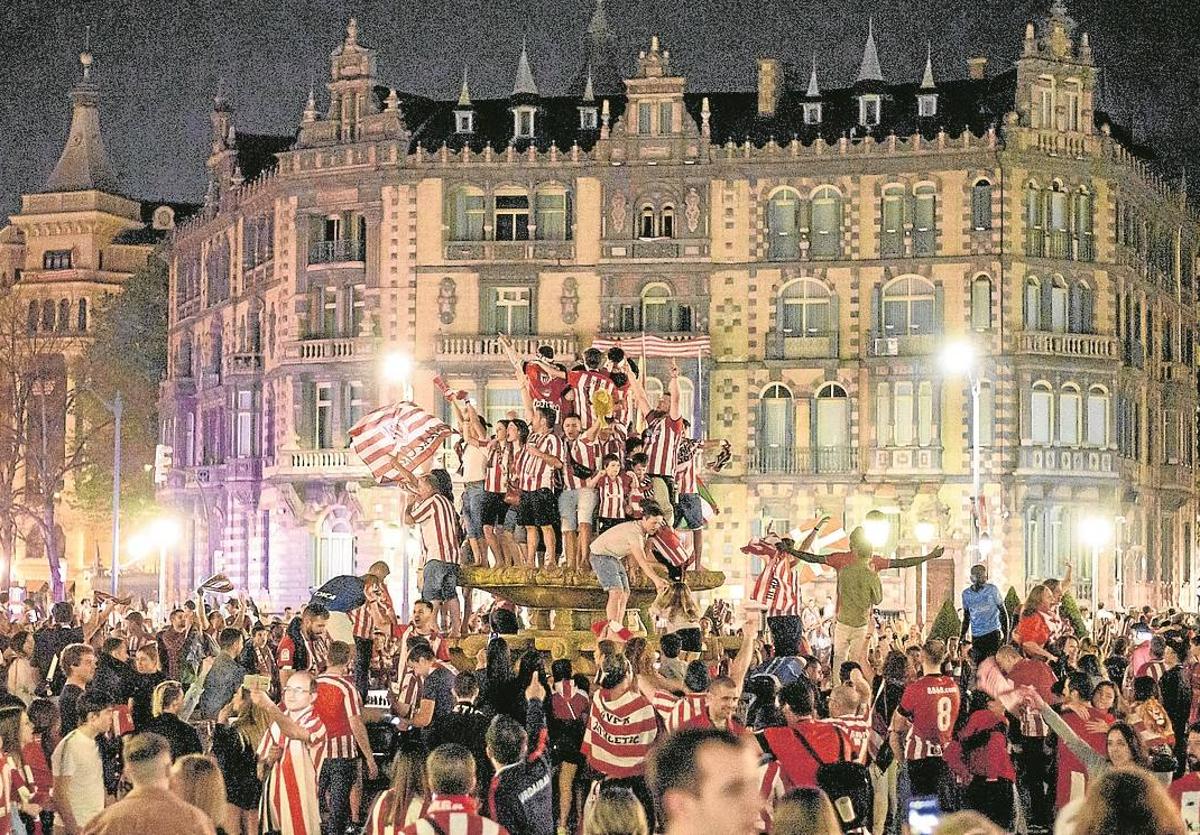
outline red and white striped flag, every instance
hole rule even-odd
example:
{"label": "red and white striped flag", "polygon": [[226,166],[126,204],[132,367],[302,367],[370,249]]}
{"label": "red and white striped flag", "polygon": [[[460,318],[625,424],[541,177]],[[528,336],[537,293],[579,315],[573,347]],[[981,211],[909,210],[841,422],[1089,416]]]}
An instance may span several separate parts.
{"label": "red and white striped flag", "polygon": [[199,591],[217,594],[228,594],[234,591],[235,587],[230,579],[222,573],[217,573],[205,580],[198,588]]}
{"label": "red and white striped flag", "polygon": [[402,401],[367,413],[350,431],[351,446],[381,484],[405,479],[431,457],[450,434],[450,427],[410,401]]}
{"label": "red and white striped flag", "polygon": [[601,338],[595,339],[592,346],[603,351],[613,347],[621,347],[628,356],[639,356],[653,358],[694,358],[711,353],[711,339],[705,335],[693,335],[682,334],[670,337],[653,334],[642,334],[621,339]]}
{"label": "red and white striped flag", "polygon": [[687,565],[691,559],[691,555],[681,541],[677,533],[673,529],[663,526],[650,539],[650,544],[654,553],[673,566],[681,568]]}

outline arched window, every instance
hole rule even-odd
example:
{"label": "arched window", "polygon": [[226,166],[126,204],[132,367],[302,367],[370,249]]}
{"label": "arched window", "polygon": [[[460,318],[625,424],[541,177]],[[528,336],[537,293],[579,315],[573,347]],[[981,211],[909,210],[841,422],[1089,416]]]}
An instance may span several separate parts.
{"label": "arched window", "polygon": [[811,254],[815,258],[836,258],[840,256],[841,250],[842,220],[842,197],[839,191],[831,186],[822,186],[813,191],[811,198],[812,224]]}
{"label": "arched window", "polygon": [[674,222],[675,219],[673,206],[668,205],[663,207],[660,214],[661,218],[660,225],[660,236],[664,238],[674,238],[675,225]]}
{"label": "arched window", "polygon": [[29,334],[37,333],[39,320],[39,305],[37,301],[30,301],[28,307],[26,329]]}
{"label": "arched window", "polygon": [[1041,191],[1036,182],[1030,182],[1026,188],[1025,203],[1027,246],[1027,255],[1035,257],[1043,257],[1045,253],[1045,224],[1044,203]]}
{"label": "arched window", "polygon": [[1049,246],[1047,257],[1062,259],[1071,258],[1068,205],[1068,195],[1060,181],[1055,181],[1052,185],[1049,195],[1049,213],[1048,220]]}
{"label": "arched window", "polygon": [[1063,129],[1067,131],[1079,131],[1081,122],[1081,83],[1075,79],[1069,79],[1062,85],[1062,95]]}
{"label": "arched window", "polygon": [[828,382],[819,387],[816,395],[815,424],[813,435],[815,440],[814,463],[816,472],[846,472],[852,469],[850,451],[849,431],[850,403],[847,391],[840,383]]}
{"label": "arched window", "polygon": [[69,300],[65,299],[60,299],[58,307],[58,312],[56,325],[59,332],[65,332],[70,329],[71,319],[71,304]]}
{"label": "arched window", "polygon": [[330,511],[321,524],[320,532],[316,540],[314,552],[313,585],[318,586],[337,576],[354,573],[354,538],[353,529],[344,511],[339,508]]}
{"label": "arched window", "polygon": [[913,250],[915,256],[931,256],[936,254],[936,187],[931,184],[921,184],[914,190]]}
{"label": "arched window", "polygon": [[1087,400],[1087,445],[1100,448],[1107,448],[1109,444],[1109,428],[1111,405],[1110,395],[1103,386],[1094,385],[1089,388]]}
{"label": "arched window", "polygon": [[647,205],[642,208],[639,218],[639,237],[649,239],[657,237],[656,222],[655,213],[653,207]]}
{"label": "arched window", "polygon": [[83,333],[88,330],[88,307],[87,298],[81,299],[78,304],[77,321],[76,325],[79,332]]}
{"label": "arched window", "polygon": [[496,241],[524,241],[529,239],[530,201],[526,191],[518,187],[508,187],[498,190],[495,196],[494,225]]}
{"label": "arched window", "polygon": [[833,330],[833,325],[830,306],[831,295],[827,287],[819,281],[809,278],[800,278],[787,283],[780,292],[780,306],[779,317],[780,329],[785,337],[825,336]]}
{"label": "arched window", "polygon": [[790,188],[782,188],[775,191],[769,199],[767,209],[768,255],[769,260],[794,260],[798,258],[801,222],[801,208],[802,202],[799,193]]}
{"label": "arched window", "polygon": [[1094,294],[1087,281],[1078,281],[1070,287],[1070,306],[1068,322],[1068,331],[1074,333],[1094,333]]}
{"label": "arched window", "polygon": [[1037,276],[1028,276],[1025,281],[1024,304],[1024,330],[1029,331],[1037,331],[1042,330],[1041,303],[1041,284]]}
{"label": "arched window", "polygon": [[992,217],[992,185],[988,179],[979,179],[974,185],[972,191],[972,230],[977,231],[984,231],[991,230],[993,224]]}
{"label": "arched window", "polygon": [[484,240],[485,198],[483,191],[475,187],[464,186],[451,190],[445,201],[445,217],[444,222],[447,228],[447,239],[451,241],[480,241]]}
{"label": "arched window", "polygon": [[882,190],[880,254],[882,258],[903,256],[904,252],[904,234],[903,225],[905,190],[902,185],[888,185]]}
{"label": "arched window", "polygon": [[1054,393],[1049,383],[1043,382],[1034,383],[1031,396],[1030,440],[1036,445],[1050,445],[1052,438],[1053,410]]}
{"label": "arched window", "polygon": [[971,287],[971,313],[972,329],[979,331],[991,330],[992,325],[992,281],[987,275],[981,274],[973,279]]}
{"label": "arched window", "polygon": [[1058,444],[1066,446],[1079,446],[1081,433],[1081,396],[1078,387],[1072,384],[1067,384],[1062,389],[1059,396],[1058,431]]}
{"label": "arched window", "polygon": [[192,340],[190,333],[185,333],[180,343],[179,350],[178,366],[175,370],[177,377],[184,378],[191,378],[193,361]]}
{"label": "arched window", "polygon": [[657,282],[646,285],[641,294],[641,312],[642,330],[649,332],[672,332],[671,300],[672,296],[670,288],[665,284]]}
{"label": "arched window", "polygon": [[537,191],[535,199],[535,217],[537,238],[541,240],[562,241],[571,238],[570,219],[570,206],[569,195],[564,187],[556,185],[542,187]]}
{"label": "arched window", "polygon": [[1068,289],[1065,279],[1060,275],[1055,274],[1052,279],[1050,294],[1050,331],[1058,333],[1068,332]]}
{"label": "arched window", "polygon": [[1077,259],[1084,261],[1091,261],[1095,259],[1094,222],[1094,197],[1086,187],[1082,187],[1076,197],[1073,227],[1077,243]]}
{"label": "arched window", "polygon": [[900,276],[883,287],[883,315],[884,335],[889,336],[931,335],[936,330],[936,292],[933,284],[922,276]]}
{"label": "arched window", "polygon": [[760,396],[760,414],[759,437],[757,445],[761,463],[760,469],[765,472],[788,472],[794,468],[793,440],[793,401],[791,391],[783,384],[775,383],[767,386]]}
{"label": "arched window", "polygon": [[55,303],[49,299],[42,302],[42,312],[40,329],[44,332],[51,332],[55,329],[56,309]]}

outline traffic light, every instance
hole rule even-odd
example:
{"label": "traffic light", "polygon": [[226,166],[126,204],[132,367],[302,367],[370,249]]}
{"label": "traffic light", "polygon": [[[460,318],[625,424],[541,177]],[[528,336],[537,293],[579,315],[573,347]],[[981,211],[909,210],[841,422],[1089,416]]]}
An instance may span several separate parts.
{"label": "traffic light", "polygon": [[172,467],[173,463],[173,447],[161,444],[157,444],[155,451],[154,476],[154,484],[161,485],[166,483],[168,473]]}

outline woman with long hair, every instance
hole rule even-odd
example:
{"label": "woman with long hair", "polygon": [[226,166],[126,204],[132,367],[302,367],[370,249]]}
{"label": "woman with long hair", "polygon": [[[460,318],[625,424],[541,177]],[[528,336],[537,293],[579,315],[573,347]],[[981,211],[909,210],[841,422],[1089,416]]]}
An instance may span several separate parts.
{"label": "woman with long hair", "polygon": [[1081,805],[1073,818],[1073,835],[1184,835],[1189,831],[1181,818],[1179,809],[1166,790],[1151,774],[1140,768],[1119,767],[1111,769],[1091,782]]}
{"label": "woman with long hair", "polygon": [[363,830],[363,835],[386,835],[399,832],[419,819],[427,794],[424,777],[423,758],[418,752],[402,749],[396,752],[391,769],[390,787],[379,795],[372,807]]}
{"label": "woman with long hair", "polygon": [[685,582],[671,582],[660,592],[651,608],[652,614],[657,613],[664,622],[663,634],[674,634],[680,637],[681,644],[681,653],[684,661],[690,661],[698,658],[702,649],[702,640],[701,625],[702,613],[693,595]]}
{"label": "woman with long hair", "polygon": [[631,788],[617,783],[602,782],[593,801],[589,804],[585,817],[583,832],[587,835],[649,835],[649,828],[644,809]]}
{"label": "woman with long hair", "polygon": [[554,681],[550,699],[549,725],[553,759],[558,768],[558,828],[570,832],[571,814],[577,799],[576,779],[585,761],[582,750],[586,718],[590,709],[590,698],[587,688],[577,688],[570,659],[557,659],[552,662],[551,670]]}
{"label": "woman with long hair", "polygon": [[777,835],[840,835],[842,830],[833,806],[827,795],[819,788],[803,787],[791,790],[775,807],[773,832]]}
{"label": "woman with long hair", "polygon": [[[34,816],[41,810],[35,798],[38,790],[31,770],[25,770],[24,754],[26,746],[34,741],[34,729],[26,711],[15,705],[0,707],[0,752],[9,775],[9,801],[18,811],[28,832],[34,831]],[[20,789],[28,793],[23,800]]]}
{"label": "woman with long hair", "polygon": [[177,716],[184,704],[184,690],[180,682],[169,680],[163,682],[156,687],[152,696],[152,708],[153,718],[144,726],[143,731],[156,733],[167,739],[170,745],[172,761],[185,755],[202,753],[203,749],[197,731]]}
{"label": "woman with long hair", "polygon": [[11,635],[8,649],[5,654],[8,660],[6,675],[7,693],[20,699],[27,706],[32,703],[39,681],[38,674],[30,662],[34,649],[34,636],[32,631],[21,629]]}
{"label": "woman with long hair", "polygon": [[1103,774],[1113,768],[1135,766],[1145,769],[1150,769],[1150,760],[1145,747],[1137,731],[1126,722],[1116,722],[1108,728],[1105,739],[1105,754],[1099,754],[1068,725],[1059,714],[1047,705],[1040,695],[1033,693],[1031,699],[1049,728],[1058,735],[1061,741],[1085,766],[1089,779]]}
{"label": "woman with long hair", "polygon": [[227,835],[226,785],[219,766],[213,757],[196,754],[189,754],[178,759],[171,768],[170,785],[172,792],[183,801],[197,807],[206,814],[214,826],[217,835]]}
{"label": "woman with long hair", "polygon": [[[487,644],[485,654],[486,660],[480,683],[481,703],[495,713],[504,712],[504,700],[508,697],[511,690],[511,682],[514,677],[514,669],[511,650],[506,640],[501,637],[493,637]],[[477,677],[481,671],[476,671]]]}
{"label": "woman with long hair", "polygon": [[1028,657],[1040,658],[1052,664],[1057,663],[1058,657],[1045,648],[1053,636],[1051,616],[1055,603],[1055,596],[1045,585],[1039,584],[1030,589],[1013,636]]}
{"label": "woman with long hair", "polygon": [[270,724],[266,714],[253,702],[247,689],[239,688],[231,702],[221,711],[212,733],[212,753],[224,778],[226,790],[226,827],[230,835],[257,835],[259,818],[258,809],[263,785],[257,773],[256,751]]}

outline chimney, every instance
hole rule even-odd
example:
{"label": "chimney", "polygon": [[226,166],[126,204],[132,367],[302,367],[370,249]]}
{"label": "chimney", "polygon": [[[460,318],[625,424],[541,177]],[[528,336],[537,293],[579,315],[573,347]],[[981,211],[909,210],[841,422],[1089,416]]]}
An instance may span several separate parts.
{"label": "chimney", "polygon": [[780,62],[776,59],[770,58],[759,58],[757,62],[757,85],[758,103],[757,108],[759,116],[774,116],[782,94],[783,82],[783,74]]}
{"label": "chimney", "polygon": [[986,57],[973,57],[968,59],[968,77],[973,80],[981,80],[986,79],[988,58]]}

